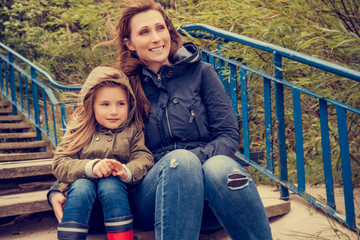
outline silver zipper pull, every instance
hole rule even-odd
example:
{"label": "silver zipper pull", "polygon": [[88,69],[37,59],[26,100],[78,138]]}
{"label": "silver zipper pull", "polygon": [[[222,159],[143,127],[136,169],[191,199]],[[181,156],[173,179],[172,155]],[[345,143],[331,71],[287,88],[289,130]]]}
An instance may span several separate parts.
{"label": "silver zipper pull", "polygon": [[192,122],[195,117],[195,114],[193,110],[191,108],[191,115],[189,119],[189,123],[193,123]]}

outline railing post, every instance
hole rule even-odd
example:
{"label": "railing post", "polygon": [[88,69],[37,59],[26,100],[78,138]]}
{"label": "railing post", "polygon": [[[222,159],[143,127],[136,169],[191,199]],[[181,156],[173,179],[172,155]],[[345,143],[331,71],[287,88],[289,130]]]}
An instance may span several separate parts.
{"label": "railing post", "polygon": [[347,126],[346,115],[346,110],[337,104],[336,108],[338,127],[339,140],[340,152],[341,162],[342,174],[344,193],[345,201],[346,221],[352,229],[356,226],[355,221],[355,217],[354,200],[353,195],[352,176],[350,158]]}
{"label": "railing post", "polygon": [[243,134],[244,150],[244,156],[250,161],[251,161],[250,154],[250,147],[249,130],[249,126],[248,113],[249,115],[248,108],[248,98],[247,94],[246,77],[246,71],[243,67],[240,70],[240,81],[241,95],[242,125]]}
{"label": "railing post", "polygon": [[[285,128],[284,109],[284,100],[283,85],[277,82],[275,84],[275,108],[276,112],[277,132],[277,138],[279,150],[279,172],[280,176],[279,177],[281,181],[288,181],[287,161],[286,144]],[[274,75],[276,79],[283,80],[282,63],[282,57],[275,52],[274,52],[273,56],[274,68]],[[284,201],[289,199],[289,193],[288,189],[281,185],[280,188],[281,193],[281,197]]]}
{"label": "railing post", "polygon": [[336,209],[334,194],[333,177],[332,171],[331,156],[330,141],[329,137],[328,116],[328,111],[327,102],[323,100],[319,99],[320,123],[321,138],[322,150],[323,164],[325,181],[327,200],[327,205],[331,207],[332,209]]}
{"label": "railing post", "polygon": [[238,114],[237,95],[237,69],[235,65],[231,64],[230,65],[230,74],[229,91],[229,95],[230,99],[233,109],[236,119],[239,120],[238,118]]}
{"label": "railing post", "polygon": [[14,57],[12,53],[10,52],[8,52],[9,66],[10,89],[11,93],[12,109],[12,115],[17,115],[17,111],[16,102],[17,104],[16,97],[15,80],[14,68],[12,64],[14,63]]}
{"label": "railing post", "polygon": [[40,115],[39,106],[38,93],[37,86],[34,80],[38,79],[37,78],[36,73],[36,69],[32,67],[31,68],[31,84],[33,101],[34,109],[34,118],[36,127],[36,131],[37,135],[36,140],[38,141],[42,140],[42,136],[40,128]]}
{"label": "railing post", "polygon": [[301,108],[300,91],[294,88],[292,89],[294,116],[295,140],[296,152],[296,161],[297,175],[297,179],[298,191],[300,195],[305,192],[306,187],[305,184],[305,172],[304,157],[303,136],[302,117]]}
{"label": "railing post", "polygon": [[[6,64],[6,62],[4,62],[1,58],[0,61],[0,89],[2,93],[4,86],[3,68],[3,65],[5,66]],[[4,66],[4,70],[5,68]]]}
{"label": "railing post", "polygon": [[265,78],[264,79],[263,81],[264,85],[264,105],[265,125],[265,130],[266,152],[266,168],[272,173],[274,173],[273,152],[273,143],[272,138],[273,140],[272,131],[272,123],[271,96],[271,83],[269,79]]}

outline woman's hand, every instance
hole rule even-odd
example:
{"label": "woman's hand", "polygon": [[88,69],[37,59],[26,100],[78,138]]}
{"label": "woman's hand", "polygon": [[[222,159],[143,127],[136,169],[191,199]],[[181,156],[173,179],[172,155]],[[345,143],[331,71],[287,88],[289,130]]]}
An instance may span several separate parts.
{"label": "woman's hand", "polygon": [[53,207],[54,212],[57,219],[59,223],[61,222],[63,215],[63,209],[66,198],[65,197],[63,194],[63,193],[58,192],[50,197],[50,201]]}

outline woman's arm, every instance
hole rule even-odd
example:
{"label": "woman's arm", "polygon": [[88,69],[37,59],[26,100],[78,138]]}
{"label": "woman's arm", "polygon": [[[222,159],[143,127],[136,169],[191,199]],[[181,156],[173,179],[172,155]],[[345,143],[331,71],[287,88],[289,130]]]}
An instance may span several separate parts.
{"label": "woman's arm", "polygon": [[208,129],[213,140],[203,147],[199,147],[192,150],[200,159],[202,162],[209,158],[216,155],[225,155],[229,156],[235,153],[235,151],[239,149],[241,141],[238,126],[229,98],[214,68],[210,65],[206,63],[202,63],[205,65],[203,69],[202,79],[200,87],[200,92],[202,101],[206,109],[208,120]]}

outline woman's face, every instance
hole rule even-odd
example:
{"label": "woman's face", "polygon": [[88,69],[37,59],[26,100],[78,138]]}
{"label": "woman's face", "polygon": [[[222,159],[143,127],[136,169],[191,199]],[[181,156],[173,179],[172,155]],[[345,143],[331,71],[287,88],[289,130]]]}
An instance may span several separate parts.
{"label": "woman's face", "polygon": [[131,32],[130,39],[125,39],[125,43],[128,48],[132,51],[136,52],[139,58],[146,62],[149,68],[156,73],[157,73],[161,66],[165,64],[170,64],[168,58],[171,46],[170,35],[166,25],[163,17],[159,11],[153,10],[149,10],[133,16],[130,23]]}

